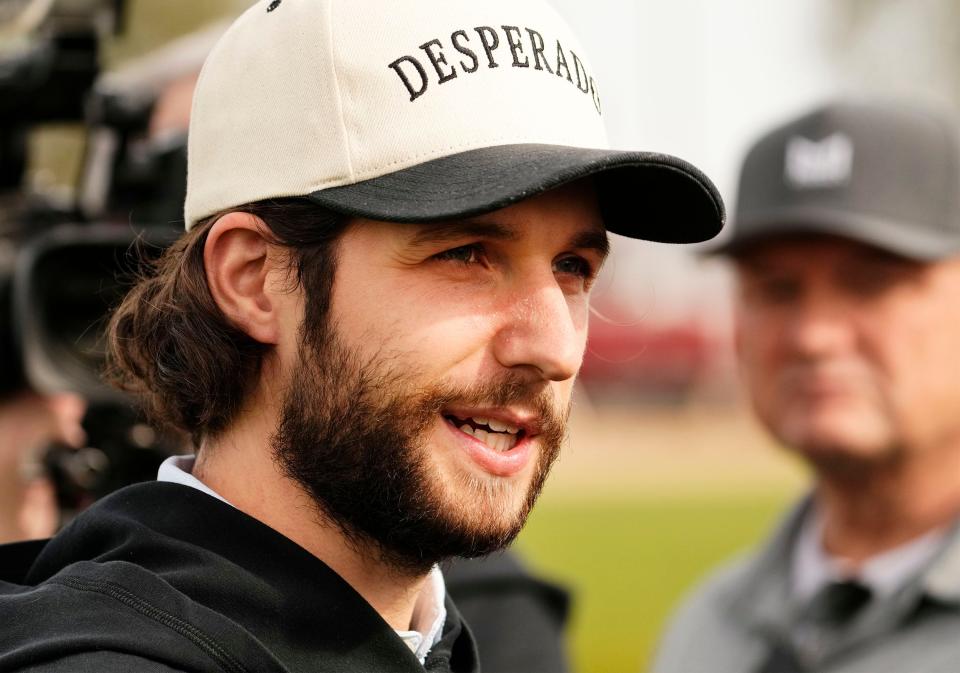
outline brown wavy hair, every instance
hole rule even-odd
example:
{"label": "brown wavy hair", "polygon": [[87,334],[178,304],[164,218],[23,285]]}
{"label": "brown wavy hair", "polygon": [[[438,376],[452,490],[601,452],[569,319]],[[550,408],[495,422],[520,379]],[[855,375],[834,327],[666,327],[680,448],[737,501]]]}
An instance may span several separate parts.
{"label": "brown wavy hair", "polygon": [[210,229],[227,212],[247,212],[260,218],[267,226],[273,243],[288,249],[291,278],[306,294],[305,330],[322,325],[327,316],[336,265],[336,243],[348,224],[347,217],[325,210],[305,198],[285,198],[247,204],[217,214],[198,223],[154,261],[146,263],[145,270],[112,315],[108,325],[106,379],[115,386],[135,396],[152,422],[188,433],[198,446],[203,438],[217,435],[232,422],[256,379],[268,346],[252,338],[229,321],[212,298],[206,279],[203,252]]}

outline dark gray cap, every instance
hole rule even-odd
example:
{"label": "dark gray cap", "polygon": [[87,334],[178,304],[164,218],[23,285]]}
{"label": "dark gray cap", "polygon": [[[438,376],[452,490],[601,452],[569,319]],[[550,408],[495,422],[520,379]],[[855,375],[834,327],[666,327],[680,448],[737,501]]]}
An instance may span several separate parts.
{"label": "dark gray cap", "polygon": [[960,146],[954,124],[927,110],[890,104],[837,103],[821,107],[766,134],[752,146],[743,164],[732,236],[714,253],[737,254],[750,245],[772,237],[801,234],[826,234],[852,239],[916,260],[936,260],[960,253]]}

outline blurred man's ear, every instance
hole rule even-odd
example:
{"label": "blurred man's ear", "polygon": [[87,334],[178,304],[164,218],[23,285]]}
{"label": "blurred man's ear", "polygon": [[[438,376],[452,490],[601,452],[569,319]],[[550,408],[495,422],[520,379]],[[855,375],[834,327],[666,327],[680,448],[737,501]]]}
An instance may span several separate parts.
{"label": "blurred man's ear", "polygon": [[267,236],[267,227],[261,219],[248,213],[234,212],[222,216],[211,228],[204,247],[204,263],[207,282],[214,300],[227,318],[237,327],[258,342],[275,345],[279,337],[279,319],[275,297],[270,281],[276,260]]}

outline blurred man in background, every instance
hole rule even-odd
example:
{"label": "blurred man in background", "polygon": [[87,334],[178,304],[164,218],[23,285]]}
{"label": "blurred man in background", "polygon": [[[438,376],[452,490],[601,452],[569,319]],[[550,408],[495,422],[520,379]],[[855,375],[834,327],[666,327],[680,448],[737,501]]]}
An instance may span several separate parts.
{"label": "blurred man in background", "polygon": [[752,146],[742,169],[735,233],[721,252],[733,261],[739,285],[736,301],[736,347],[742,371],[757,416],[774,436],[809,465],[815,476],[814,487],[760,550],[716,574],[685,603],[666,634],[655,669],[659,673],[928,672],[957,671],[960,660],[960,338],[960,152],[954,125],[921,110],[874,105],[837,104],[824,107],[774,130]]}

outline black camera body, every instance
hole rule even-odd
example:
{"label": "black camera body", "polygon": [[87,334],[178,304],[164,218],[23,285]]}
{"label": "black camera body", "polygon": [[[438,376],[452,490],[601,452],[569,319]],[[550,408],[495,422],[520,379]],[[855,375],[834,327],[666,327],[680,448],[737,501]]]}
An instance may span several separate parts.
{"label": "black camera body", "polygon": [[35,127],[50,123],[84,121],[87,97],[100,73],[100,46],[103,35],[119,30],[125,10],[125,0],[80,0],[73,2],[38,2],[34,0],[0,0],[0,22],[6,36],[0,54],[0,238],[0,314],[4,319],[0,325],[0,399],[28,386],[14,316],[13,289],[20,248],[38,233],[62,223],[77,220],[76,214],[25,190],[24,181],[28,163],[28,136]]}
{"label": "black camera body", "polygon": [[[180,440],[147,425],[129,399],[100,381],[104,362],[104,328],[108,314],[149,260],[159,255],[182,231],[181,211],[186,184],[186,140],[174,138],[158,150],[143,143],[153,101],[141,88],[129,96],[115,89],[99,91],[101,43],[121,27],[126,0],[0,0],[0,22],[21,21],[24,29],[0,52],[0,321],[0,400],[28,388],[44,394],[68,391],[82,395],[90,404],[83,423],[88,445],[82,449],[52,445],[45,453],[42,466],[55,485],[64,521],[97,498],[128,483],[155,478],[158,463],[178,449]],[[82,122],[88,139],[79,197],[66,205],[28,193],[24,186],[29,133],[40,124]]]}
{"label": "black camera body", "polygon": [[0,7],[0,19],[12,34],[0,52],[0,190],[19,190],[26,165],[26,137],[31,127],[42,123],[84,120],[86,97],[100,72],[100,46],[103,35],[120,30],[127,0],[83,0],[44,2],[17,0],[4,0]]}

